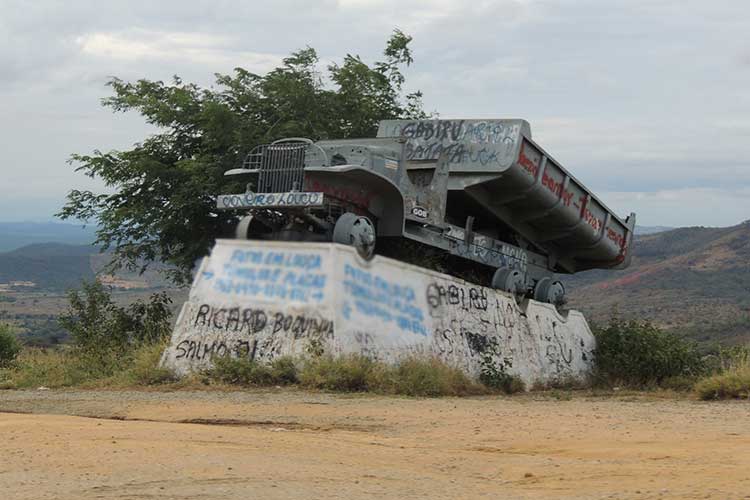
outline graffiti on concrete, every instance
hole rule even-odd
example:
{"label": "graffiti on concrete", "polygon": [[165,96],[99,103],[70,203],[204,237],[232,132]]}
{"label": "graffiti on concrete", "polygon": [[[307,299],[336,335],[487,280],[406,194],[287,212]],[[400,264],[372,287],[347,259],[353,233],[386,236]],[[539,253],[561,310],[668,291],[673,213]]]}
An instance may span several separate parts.
{"label": "graffiti on concrete", "polygon": [[342,307],[342,314],[345,319],[352,319],[354,313],[371,319],[375,319],[384,324],[398,329],[403,332],[426,336],[428,331],[424,323],[424,313],[416,301],[417,295],[413,286],[401,284],[384,276],[360,268],[348,263],[344,265],[344,278],[342,284],[345,298]]}
{"label": "graffiti on concrete", "polygon": [[378,134],[382,136],[401,137],[406,139],[405,152],[408,160],[436,160],[443,154],[451,164],[464,164],[481,166],[496,165],[504,165],[514,156],[516,144],[520,137],[520,124],[494,120],[419,120],[415,121],[405,121],[384,122],[390,129]]}
{"label": "graffiti on concrete", "polygon": [[[198,275],[175,327],[171,344],[163,356],[163,363],[181,373],[207,366],[215,356],[236,356],[265,362],[283,355],[305,355],[313,343],[332,353],[359,353],[386,362],[394,362],[406,356],[435,356],[476,376],[487,361],[531,383],[584,375],[590,370],[594,340],[583,317],[573,310],[563,317],[550,305],[527,300],[521,307],[508,294],[382,257],[364,263],[350,246],[311,243],[245,242],[220,240]],[[248,294],[242,286],[253,284],[287,287],[285,293]],[[232,286],[216,285],[223,280],[238,280]]]}
{"label": "graffiti on concrete", "polygon": [[321,256],[315,253],[289,252],[272,249],[234,249],[229,258],[202,271],[201,279],[212,282],[213,291],[225,296],[240,296],[247,300],[289,301],[307,303],[319,303],[323,301],[327,276],[321,267]]}

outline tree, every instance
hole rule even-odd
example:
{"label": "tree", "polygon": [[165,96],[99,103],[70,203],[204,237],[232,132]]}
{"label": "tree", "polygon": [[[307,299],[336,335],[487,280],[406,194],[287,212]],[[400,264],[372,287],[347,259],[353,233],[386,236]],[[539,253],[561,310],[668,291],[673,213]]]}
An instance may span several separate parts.
{"label": "tree", "polygon": [[21,349],[19,342],[9,326],[4,324],[0,324],[0,368],[6,367],[15,360]]}
{"label": "tree", "polygon": [[99,280],[84,282],[80,291],[74,290],[68,291],[69,308],[59,319],[60,325],[70,332],[75,347],[82,353],[93,359],[98,358],[106,359],[112,355],[116,357],[127,355],[137,345],[160,342],[167,337],[171,329],[171,313],[170,309],[171,299],[164,292],[152,294],[147,302],[138,300],[125,307],[118,306],[113,300],[110,292]]}
{"label": "tree", "polygon": [[70,159],[76,170],[103,181],[112,194],[96,194],[90,191],[72,190],[58,217],[97,221],[97,244],[114,255],[109,270],[121,268],[144,270],[153,262],[161,261],[171,265],[170,277],[178,284],[188,283],[195,261],[206,254],[216,238],[230,235],[237,221],[237,214],[215,210],[216,194],[243,191],[245,187],[223,175],[224,171],[239,166],[244,155],[254,146],[283,137],[307,137],[315,140],[374,136],[380,119],[423,117],[420,91],[403,95],[404,77],[400,69],[413,63],[409,45],[411,38],[397,29],[388,41],[384,52],[385,60],[368,66],[359,56],[347,55],[341,65],[333,64],[327,67],[332,86],[324,84],[315,50],[309,47],[293,53],[277,68],[264,75],[257,75],[237,67],[232,75],[216,75],[216,88],[205,89],[174,76],[172,83],[144,80],[131,83],[115,78],[108,83],[115,95],[102,100],[103,104],[116,112],[137,111],[151,124],[159,127],[159,133],[148,137],[128,151],[95,151],[90,155],[74,154]]}

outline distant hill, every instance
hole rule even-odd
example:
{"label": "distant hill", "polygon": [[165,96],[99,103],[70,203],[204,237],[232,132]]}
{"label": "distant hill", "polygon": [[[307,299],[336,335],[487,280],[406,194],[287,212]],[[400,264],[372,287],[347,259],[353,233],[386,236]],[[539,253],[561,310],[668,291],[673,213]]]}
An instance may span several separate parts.
{"label": "distant hill", "polygon": [[91,266],[91,255],[98,252],[95,247],[87,245],[78,246],[59,243],[40,243],[25,246],[10,252],[0,253],[0,283],[25,282],[33,282],[36,289],[63,289],[80,286],[81,280],[90,280],[95,276]]}
{"label": "distant hill", "polygon": [[635,226],[635,234],[640,235],[645,235],[658,233],[668,231],[676,228],[671,227],[662,226]]}
{"label": "distant hill", "polygon": [[[15,282],[32,282],[35,286],[23,287],[32,290],[47,290],[58,291],[73,288],[78,288],[83,280],[90,281],[97,275],[102,275],[102,281],[118,288],[143,289],[169,286],[168,282],[158,271],[164,267],[157,265],[142,275],[124,270],[113,276],[104,275],[103,269],[110,260],[110,255],[101,253],[98,248],[90,245],[73,245],[61,243],[36,243],[7,252],[0,253],[0,290]],[[20,285],[16,283],[15,289]]]}
{"label": "distant hill", "polygon": [[727,228],[694,227],[678,229],[636,237],[633,262],[626,271],[591,271],[564,278],[569,290],[571,306],[581,310],[593,321],[606,321],[615,309],[623,318],[649,319],[664,327],[677,329],[701,341],[719,341],[733,343],[750,341],[750,223],[745,223]]}
{"label": "distant hill", "polygon": [[[605,322],[616,309],[623,318],[648,319],[664,327],[677,329],[701,341],[734,343],[750,341],[750,222],[727,228],[690,227],[636,235],[633,262],[628,270],[618,271],[597,270],[562,277],[567,289],[571,307],[581,310],[594,322]],[[0,253],[0,293],[3,285],[13,281],[30,281],[36,284],[35,290],[61,290],[79,286],[82,279],[92,280],[108,260],[108,255],[99,253],[92,245],[74,245],[59,243],[36,243],[8,252]],[[136,273],[122,272],[115,278],[110,277],[107,282],[121,288],[148,288],[168,286],[167,282],[155,269],[141,276]]]}
{"label": "distant hill", "polygon": [[95,239],[95,227],[91,226],[84,227],[80,225],[51,222],[46,223],[26,222],[0,222],[0,252],[10,251],[33,243],[64,243],[72,245],[91,245]]}

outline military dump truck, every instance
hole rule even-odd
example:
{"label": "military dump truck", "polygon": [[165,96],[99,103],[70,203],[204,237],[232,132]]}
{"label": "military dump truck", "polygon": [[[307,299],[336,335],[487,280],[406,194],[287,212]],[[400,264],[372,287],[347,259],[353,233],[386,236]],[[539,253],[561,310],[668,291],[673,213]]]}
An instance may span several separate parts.
{"label": "military dump truck", "polygon": [[513,294],[520,300],[526,297],[559,305],[565,303],[565,290],[555,273],[573,273],[589,269],[619,269],[629,266],[636,214],[620,219],[532,139],[529,123],[519,119],[491,120],[387,120],[380,122],[376,138],[314,141],[302,138],[287,138],[254,148],[246,157],[242,167],[227,171],[225,175],[249,175],[246,193],[218,195],[217,208],[246,211],[236,227],[238,238],[307,241],[330,241],[354,246],[365,260],[377,252],[386,254],[403,242],[452,257],[485,273],[491,286]]}

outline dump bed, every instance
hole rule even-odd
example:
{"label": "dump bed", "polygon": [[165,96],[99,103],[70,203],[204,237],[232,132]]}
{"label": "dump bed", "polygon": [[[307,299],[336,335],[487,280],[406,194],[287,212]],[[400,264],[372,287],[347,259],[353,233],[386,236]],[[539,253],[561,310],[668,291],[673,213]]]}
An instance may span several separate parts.
{"label": "dump bed", "polygon": [[635,219],[633,213],[625,221],[610,210],[580,182],[532,140],[530,126],[525,120],[500,119],[496,120],[387,120],[380,123],[378,138],[400,138],[404,143],[407,168],[415,168],[442,159],[449,164],[449,190],[469,197],[537,247],[546,251],[557,263],[555,267],[564,272],[574,272],[594,268],[615,268],[628,266]]}

